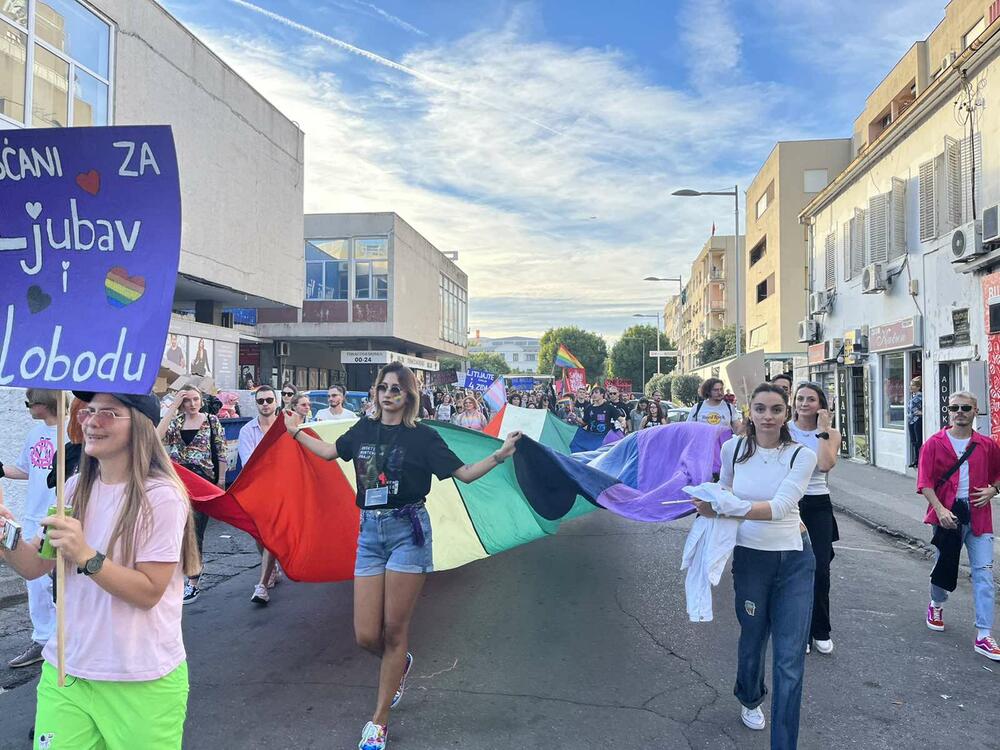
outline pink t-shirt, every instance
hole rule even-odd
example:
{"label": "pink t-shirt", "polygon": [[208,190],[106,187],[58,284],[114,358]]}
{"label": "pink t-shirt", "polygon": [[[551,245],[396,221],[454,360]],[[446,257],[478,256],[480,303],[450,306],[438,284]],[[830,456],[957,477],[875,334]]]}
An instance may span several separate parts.
{"label": "pink t-shirt", "polygon": [[[189,510],[188,500],[170,485],[153,481],[146,488],[152,516],[151,533],[144,533],[142,519],[137,526],[135,562],[178,562],[161,600],[151,609],[142,609],[110,594],[93,580],[70,567],[65,586],[66,624],[66,674],[87,679],[109,681],[144,681],[157,679],[170,673],[186,659],[182,636],[183,576],[180,563],[183,534]],[[105,553],[124,501],[125,485],[109,485],[97,480],[94,484],[83,526],[89,546]],[[44,649],[44,658],[53,665],[57,665],[57,642],[54,634]],[[67,497],[71,497],[78,476],[67,481]]]}

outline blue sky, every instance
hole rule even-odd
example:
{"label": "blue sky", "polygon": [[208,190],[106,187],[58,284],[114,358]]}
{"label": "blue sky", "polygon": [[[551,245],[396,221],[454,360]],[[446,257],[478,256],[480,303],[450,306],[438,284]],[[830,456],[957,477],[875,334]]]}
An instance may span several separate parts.
{"label": "blue sky", "polygon": [[727,198],[677,199],[669,194],[680,186],[708,190],[747,185],[777,140],[847,137],[867,95],[913,42],[926,36],[942,17],[945,0],[901,0],[894,4],[852,0],[773,0],[767,3],[720,0],[597,2],[590,0],[409,0],[159,0],[306,133],[305,211],[396,211],[440,249],[460,251],[459,264],[470,276],[470,327],[490,336],[539,334],[552,325],[575,324],[613,337],[635,321],[631,315],[659,311],[671,286],[640,281],[645,274],[684,275],[715,222],[720,234],[732,232],[732,205]]}

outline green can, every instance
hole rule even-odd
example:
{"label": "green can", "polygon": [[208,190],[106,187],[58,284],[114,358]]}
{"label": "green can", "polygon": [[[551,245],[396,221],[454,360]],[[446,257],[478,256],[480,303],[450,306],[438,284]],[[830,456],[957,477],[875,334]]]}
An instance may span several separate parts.
{"label": "green can", "polygon": [[[43,539],[39,554],[40,558],[55,560],[57,557],[57,550],[52,546],[47,537],[47,527],[43,527]],[[53,505],[48,510],[47,516],[54,516],[57,512],[57,508]],[[71,515],[73,511],[71,507],[65,505],[64,510],[66,516]]]}

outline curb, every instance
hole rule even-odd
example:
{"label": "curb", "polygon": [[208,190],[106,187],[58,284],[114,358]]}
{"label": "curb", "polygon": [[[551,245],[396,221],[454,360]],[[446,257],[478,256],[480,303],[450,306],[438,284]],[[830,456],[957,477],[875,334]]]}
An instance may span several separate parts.
{"label": "curb", "polygon": [[[932,560],[937,550],[929,543],[898,530],[889,527],[870,518],[854,509],[831,500],[831,505],[835,510],[852,518],[878,533],[883,535],[904,546],[911,552],[916,553],[925,559]],[[963,561],[959,568],[965,573],[971,575],[971,568]],[[994,575],[994,582],[996,589],[1000,593],[1000,581],[995,570]]]}
{"label": "curb", "polygon": [[0,610],[15,606],[27,601],[27,594],[26,591],[17,593],[0,596]]}

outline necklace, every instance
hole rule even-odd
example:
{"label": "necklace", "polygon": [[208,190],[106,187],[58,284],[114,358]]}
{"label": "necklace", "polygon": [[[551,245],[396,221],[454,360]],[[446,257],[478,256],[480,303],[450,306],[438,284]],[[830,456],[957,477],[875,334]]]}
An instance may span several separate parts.
{"label": "necklace", "polygon": [[777,455],[781,447],[767,448],[758,445],[758,450],[764,463],[769,464]]}

